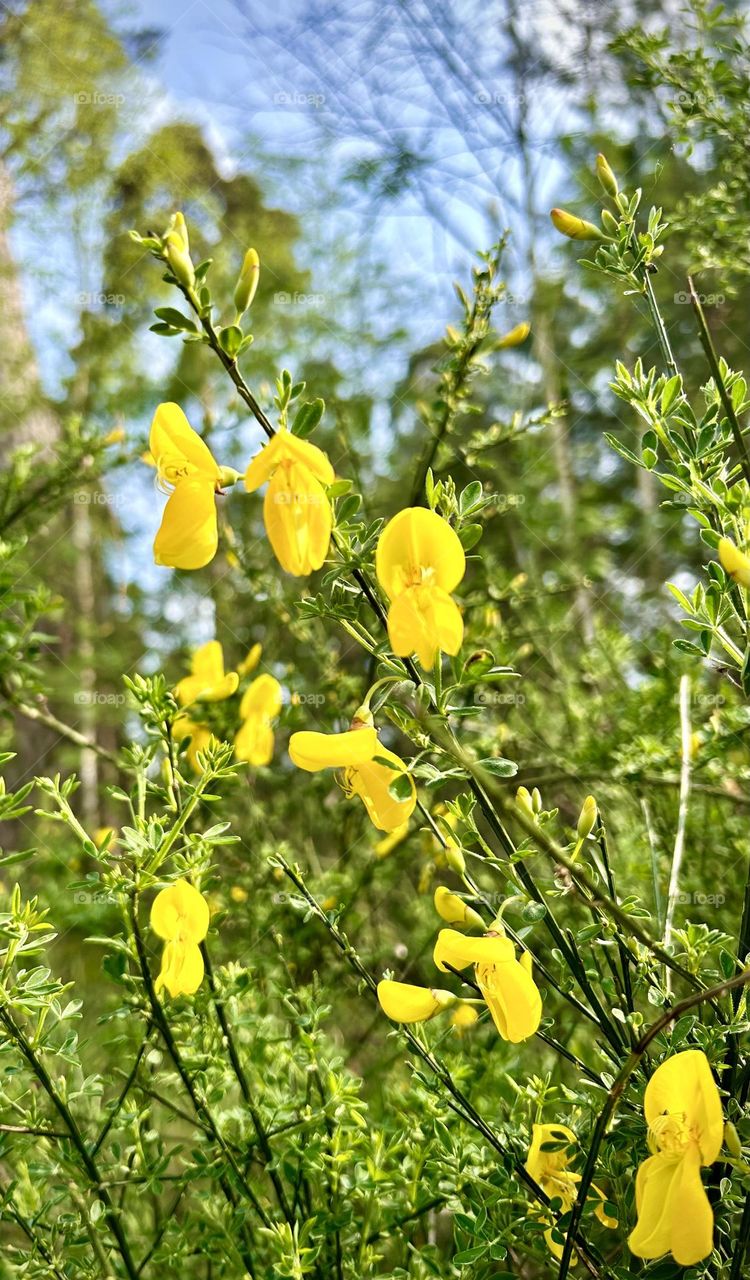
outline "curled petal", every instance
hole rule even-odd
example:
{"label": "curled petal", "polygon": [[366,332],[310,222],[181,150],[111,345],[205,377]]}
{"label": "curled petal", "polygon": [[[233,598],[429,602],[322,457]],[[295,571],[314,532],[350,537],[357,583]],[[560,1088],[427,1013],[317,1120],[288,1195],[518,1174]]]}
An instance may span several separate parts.
{"label": "curled petal", "polygon": [[382,1009],[392,1021],[400,1023],[413,1023],[429,1020],[443,1009],[456,1002],[456,997],[448,991],[436,990],[390,980],[382,980],[377,986],[377,996]]}
{"label": "curled petal", "polygon": [[204,939],[208,930],[210,916],[208,904],[202,894],[186,880],[181,879],[158,893],[152,905],[150,917],[150,924],[156,935],[167,941],[180,940],[197,944]]}
{"label": "curled petal", "polygon": [[194,994],[200,986],[204,975],[204,962],[199,946],[194,943],[181,941],[166,942],[163,953],[161,969],[154,985],[157,992],[164,986],[171,997]]}
{"label": "curled petal", "polygon": [[201,569],[212,560],[218,547],[218,532],[214,482],[205,476],[192,475],[178,481],[166,504],[161,524],[154,542],[154,559],[156,564],[187,570]]}
{"label": "curled petal", "polygon": [[182,409],[175,403],[167,402],[159,405],[155,412],[150,431],[149,450],[158,468],[161,460],[168,459],[176,463],[179,458],[183,459],[215,484],[219,482],[220,470],[207,445],[190,425]]}
{"label": "curled petal", "polygon": [[412,586],[401,593],[391,604],[388,615],[388,632],[393,651],[398,657],[416,653],[423,668],[428,669],[433,666],[437,652],[441,650],[452,655],[458,653],[463,640],[463,621],[459,608],[447,592],[435,585]]}
{"label": "curled petal", "polygon": [[[408,820],[416,806],[416,789],[412,778],[407,772],[404,762],[392,752],[378,744],[375,758],[348,770],[347,781],[351,791],[362,799],[371,821],[380,830],[387,832],[395,831]],[[410,794],[404,801],[394,798],[388,789],[399,774],[406,774],[410,784]],[[394,767],[381,763],[381,759],[389,760]]]}
{"label": "curled petal", "polygon": [[390,599],[394,601],[407,587],[428,580],[449,594],[459,583],[465,574],[465,555],[457,534],[445,520],[434,512],[421,507],[403,509],[386,525],[380,536],[376,552],[376,571],[379,582]]}
{"label": "curled petal", "polygon": [[289,743],[289,755],[296,766],[312,773],[327,768],[357,768],[373,758],[379,748],[377,733],[374,728],[363,728],[336,734],[329,734],[307,731],[297,732],[291,735]]}
{"label": "curled petal", "polygon": [[222,646],[217,640],[209,642],[197,650],[193,655],[191,663],[191,675],[180,681],[175,688],[175,695],[179,703],[184,706],[197,700],[215,702],[231,697],[238,687],[239,677],[236,672],[225,673]]}

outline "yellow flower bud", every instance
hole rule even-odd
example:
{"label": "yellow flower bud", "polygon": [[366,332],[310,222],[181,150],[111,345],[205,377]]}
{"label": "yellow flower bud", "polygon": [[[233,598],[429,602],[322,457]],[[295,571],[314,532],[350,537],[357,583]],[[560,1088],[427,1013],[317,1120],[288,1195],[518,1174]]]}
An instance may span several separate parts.
{"label": "yellow flower bud", "polygon": [[527,322],[522,322],[516,326],[502,337],[496,344],[496,349],[500,350],[517,346],[523,343],[529,335],[532,326]]}
{"label": "yellow flower bud", "polygon": [[169,230],[165,238],[165,249],[168,265],[178,282],[188,289],[193,289],[195,285],[195,274],[186,239],[176,230]]}
{"label": "yellow flower bud", "polygon": [[258,252],[253,248],[249,248],[245,255],[240,273],[234,291],[234,304],[238,315],[242,315],[251,305],[258,285],[260,264]]}
{"label": "yellow flower bud", "polygon": [[382,1009],[393,1022],[410,1023],[426,1021],[456,1002],[457,998],[454,994],[446,990],[425,988],[410,984],[385,979],[378,983],[377,996]]}
{"label": "yellow flower bud", "polygon": [[727,1149],[732,1156],[737,1159],[742,1159],[742,1147],[736,1127],[732,1122],[726,1120],[724,1128],[724,1142]]}
{"label": "yellow flower bud", "polygon": [[458,1002],[452,1012],[450,1018],[450,1023],[459,1035],[463,1035],[469,1029],[475,1025],[479,1018],[479,1013],[476,1007],[468,1003],[462,1002]]}
{"label": "yellow flower bud", "polygon": [[462,876],[465,872],[466,868],[465,858],[461,849],[458,845],[451,841],[445,850],[445,856],[448,866],[458,874]]}
{"label": "yellow flower bud", "polygon": [[719,559],[722,566],[733,581],[746,587],[750,587],[750,557],[738,549],[729,538],[721,538],[718,545]]}
{"label": "yellow flower bud", "polygon": [[434,892],[434,906],[439,916],[446,922],[451,924],[458,923],[483,930],[485,926],[481,916],[463,901],[457,894],[453,893],[444,886],[439,886]]}
{"label": "yellow flower bud", "polygon": [[517,790],[515,800],[518,806],[527,812],[530,817],[534,817],[534,809],[532,795],[525,786],[520,786]]}
{"label": "yellow flower bud", "polygon": [[589,795],[584,802],[578,819],[577,828],[578,839],[582,841],[588,837],[593,829],[596,822],[598,810],[596,801],[594,797]]}
{"label": "yellow flower bud", "polygon": [[602,231],[592,223],[577,217],[562,209],[556,208],[551,211],[550,216],[554,226],[560,233],[570,239],[587,241],[592,240],[602,241],[607,238]]}
{"label": "yellow flower bud", "polygon": [[618,195],[618,184],[614,173],[605,156],[600,152],[596,159],[596,173],[603,190],[608,195],[614,198]]}

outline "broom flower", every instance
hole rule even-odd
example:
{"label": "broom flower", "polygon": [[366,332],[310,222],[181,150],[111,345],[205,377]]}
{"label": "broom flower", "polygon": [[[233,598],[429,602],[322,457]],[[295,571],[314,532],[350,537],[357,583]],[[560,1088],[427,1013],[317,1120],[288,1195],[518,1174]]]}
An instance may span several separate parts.
{"label": "broom flower", "polygon": [[235,737],[235,754],[238,759],[257,767],[268,765],[273,757],[274,739],[272,723],[280,712],[282,703],[282,687],[272,675],[265,673],[257,677],[248,687],[243,696],[240,706],[241,726]]}
{"label": "broom flower", "polygon": [[252,492],[268,481],[263,508],[265,527],[274,552],[283,569],[294,576],[304,576],[321,567],[328,552],[333,522],[331,506],[324,487],[333,483],[335,474],[327,455],[315,445],[281,428],[251,461],[246,470],[244,481],[247,491]]}
{"label": "broom flower", "polygon": [[434,960],[440,971],[462,970],[473,964],[477,982],[502,1039],[516,1044],[535,1034],[541,1021],[542,1001],[531,972],[531,958],[526,952],[517,960],[513,941],[499,933],[491,932],[480,938],[466,936],[453,929],[442,929],[439,934],[434,951]]}
{"label": "broom flower", "polygon": [[416,653],[425,670],[432,667],[440,650],[452,655],[458,654],[463,638],[463,620],[451,593],[461,581],[465,572],[465,555],[457,534],[445,520],[435,512],[419,507],[405,508],[389,521],[380,535],[376,552],[376,571],[379,582],[389,599],[388,632],[393,652],[402,658]]}
{"label": "broom flower", "polygon": [[152,929],[165,943],[160,972],[155,983],[156,992],[165,987],[171,997],[194,994],[198,990],[204,975],[204,964],[199,944],[206,938],[209,922],[209,907],[203,895],[186,880],[181,879],[158,893],[152,905],[150,919]]}
{"label": "broom flower", "polygon": [[237,672],[225,673],[222,645],[215,640],[207,643],[194,652],[191,661],[191,674],[179,681],[175,689],[175,695],[180,706],[187,706],[197,701],[208,702],[217,702],[232,696],[238,687],[239,679]]}
{"label": "broom flower", "polygon": [[192,428],[180,407],[174,403],[166,402],[157,407],[150,431],[149,454],[157,470],[157,481],[161,488],[170,494],[153,547],[155,564],[181,569],[192,570],[202,568],[212,560],[218,547],[218,528],[215,496],[222,483],[222,471],[206,444]]}

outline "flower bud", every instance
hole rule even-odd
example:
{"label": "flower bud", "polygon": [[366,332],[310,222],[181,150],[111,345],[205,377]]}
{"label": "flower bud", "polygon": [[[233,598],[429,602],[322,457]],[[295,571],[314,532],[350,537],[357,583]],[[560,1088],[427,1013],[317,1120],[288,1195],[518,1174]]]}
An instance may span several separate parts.
{"label": "flower bud", "polygon": [[258,284],[260,263],[257,251],[253,248],[249,248],[245,255],[240,273],[234,291],[234,304],[238,315],[242,315],[251,306]]}
{"label": "flower bud", "polygon": [[612,236],[617,236],[619,232],[619,224],[617,220],[609,210],[603,208],[601,216],[603,225],[606,232]]}
{"label": "flower bud", "polygon": [[570,239],[587,241],[592,240],[602,241],[607,238],[602,231],[592,223],[577,217],[564,210],[556,208],[551,211],[550,216],[554,226],[562,234]]}
{"label": "flower bud", "polygon": [[526,787],[520,786],[517,790],[515,798],[516,805],[523,809],[530,817],[534,817],[534,809],[532,796]]}
{"label": "flower bud", "polygon": [[[168,264],[177,281],[188,289],[193,289],[195,284],[195,272],[189,252],[186,227],[183,236],[176,227],[167,231],[165,239],[165,253]],[[173,224],[179,218],[184,229],[184,218],[180,215],[174,215]]]}
{"label": "flower bud", "polygon": [[458,874],[462,876],[465,872],[466,868],[466,864],[464,856],[460,847],[451,840],[445,850],[445,856],[448,866]]}
{"label": "flower bud", "polygon": [[577,828],[578,840],[583,841],[588,837],[593,829],[597,819],[598,810],[596,801],[594,797],[589,795],[584,802],[578,819]]}
{"label": "flower bud", "polygon": [[517,346],[523,343],[530,333],[531,327],[528,322],[521,322],[497,341],[495,349],[499,350]]}
{"label": "flower bud", "polygon": [[726,1121],[724,1128],[724,1142],[730,1154],[736,1159],[742,1159],[742,1147],[736,1127],[732,1122]]}
{"label": "flower bud", "polygon": [[615,175],[605,156],[600,152],[596,159],[596,173],[603,190],[608,195],[614,198],[618,195],[619,189]]}
{"label": "flower bud", "polygon": [[434,905],[439,917],[450,924],[463,924],[483,931],[485,926],[481,916],[459,897],[444,886],[439,886],[434,892]]}
{"label": "flower bud", "polygon": [[729,538],[721,538],[718,545],[719,559],[724,569],[733,581],[746,587],[750,587],[750,557],[740,551]]}
{"label": "flower bud", "polygon": [[532,800],[533,810],[536,815],[542,812],[542,800],[541,793],[538,787],[535,787],[532,792]]}

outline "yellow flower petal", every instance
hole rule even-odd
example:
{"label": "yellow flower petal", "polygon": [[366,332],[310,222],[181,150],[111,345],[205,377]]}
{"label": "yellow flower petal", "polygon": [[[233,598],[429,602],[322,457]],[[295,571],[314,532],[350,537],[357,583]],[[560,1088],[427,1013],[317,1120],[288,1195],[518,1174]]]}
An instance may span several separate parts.
{"label": "yellow flower petal", "polygon": [[393,652],[398,656],[407,656],[416,653],[423,668],[431,669],[439,650],[454,655],[458,653],[463,640],[463,619],[457,605],[445,591],[435,585],[412,586],[401,593],[391,604],[388,615],[388,633]]}
{"label": "yellow flower petal", "polygon": [[456,1006],[451,1014],[450,1021],[451,1025],[461,1034],[476,1024],[479,1018],[479,1013],[476,1007],[460,1001]]}
{"label": "yellow flower petal", "polygon": [[303,440],[282,428],[278,430],[274,436],[249,463],[244,479],[246,489],[251,493],[271,478],[277,468],[284,462],[295,462],[305,467],[310,474],[322,484],[329,485],[333,483],[335,475],[332,465],[324,452],[310,442]]}
{"label": "yellow flower petal", "polygon": [[519,1043],[535,1034],[541,1021],[542,1009],[541,995],[533,979],[520,964],[514,959],[502,964],[478,965],[476,969],[476,977],[500,1036],[511,1043]]}
{"label": "yellow flower petal", "polygon": [[268,486],[264,500],[264,521],[267,533],[276,557],[284,570],[295,576],[304,576],[321,567],[328,552],[332,529],[332,513],[330,503],[320,483],[307,468],[295,462],[288,462],[276,470]]}
{"label": "yellow flower petal", "polygon": [[654,1131],[660,1118],[669,1115],[684,1117],[685,1128],[696,1135],[703,1165],[710,1165],[718,1158],[723,1142],[724,1121],[720,1096],[705,1054],[699,1050],[687,1050],[670,1057],[660,1064],[647,1085],[644,1097],[644,1114],[650,1129]]}
{"label": "yellow flower petal", "polygon": [[389,855],[395,847],[396,847],[406,839],[409,833],[409,823],[407,819],[403,824],[387,834],[376,843],[374,849],[375,854],[378,859],[383,859]]}
{"label": "yellow flower petal", "polygon": [[255,767],[267,766],[273,758],[274,742],[274,732],[267,718],[254,715],[247,717],[236,734],[234,742],[235,754],[238,760],[248,763]]}
{"label": "yellow flower petal", "polygon": [[200,949],[195,943],[180,941],[167,942],[164,948],[161,969],[154,985],[157,992],[164,986],[172,998],[182,995],[192,995],[198,990],[204,975],[204,963]]}
{"label": "yellow flower petal", "polygon": [[721,538],[718,547],[719,559],[724,569],[734,581],[750,588],[750,557],[738,549],[729,538]]}
{"label": "yellow flower petal", "polygon": [[481,916],[459,897],[444,886],[438,886],[434,894],[434,906],[439,916],[449,924],[460,923],[484,930],[485,926]]}
{"label": "yellow flower petal", "polygon": [[700,1177],[700,1155],[696,1143],[690,1143],[683,1153],[660,1152],[646,1160],[639,1168],[636,1180],[637,1223],[629,1238],[629,1247],[636,1256],[646,1259],[657,1259],[670,1252],[677,1263],[683,1266],[693,1265],[709,1255],[713,1245],[713,1213]]}
{"label": "yellow flower petal", "polygon": [[240,704],[240,717],[244,719],[251,715],[264,717],[269,720],[274,718],[280,713],[282,702],[282,686],[272,675],[265,673],[255,679],[248,687],[244,694]]}
{"label": "yellow flower petal", "polygon": [[451,969],[461,970],[472,964],[491,964],[506,963],[515,959],[515,949],[511,939],[498,935],[489,935],[479,938],[468,936],[451,929],[444,929],[439,932],[433,955],[434,962],[441,971],[447,972]]}
{"label": "yellow flower petal", "polygon": [[[357,795],[364,803],[371,821],[381,831],[392,832],[408,821],[416,805],[416,789],[403,761],[393,753],[378,743],[375,759],[369,760],[349,769],[347,773],[347,783],[352,793]],[[399,800],[390,795],[389,788],[399,774],[407,774],[410,784],[410,796],[405,800]],[[394,767],[379,763],[381,759],[390,760]],[[356,730],[359,734],[367,730]]]}
{"label": "yellow flower petal", "polygon": [[222,646],[217,640],[209,642],[194,652],[191,662],[191,675],[180,681],[175,688],[175,695],[179,703],[184,706],[196,701],[216,702],[231,697],[238,687],[239,677],[236,672],[225,673]]}
{"label": "yellow flower petal", "polygon": [[[567,1168],[571,1157],[566,1147],[575,1146],[577,1142],[576,1136],[567,1125],[556,1123],[534,1123],[532,1129],[532,1138],[525,1166],[527,1171],[541,1185],[551,1176]],[[552,1143],[557,1144],[559,1149],[546,1151],[541,1148]]]}
{"label": "yellow flower petal", "polygon": [[190,425],[182,409],[176,403],[168,402],[159,405],[155,412],[150,432],[149,449],[159,469],[168,472],[170,465],[178,466],[187,463],[215,483],[219,481],[220,469],[207,445]]}
{"label": "yellow flower petal", "polygon": [[262,652],[262,645],[256,642],[249,651],[245,659],[239,664],[237,670],[241,677],[250,674],[258,665]]}
{"label": "yellow flower petal", "polygon": [[180,940],[184,942],[199,943],[205,938],[209,924],[209,909],[208,904],[202,894],[186,880],[181,879],[159,892],[152,905],[150,919],[151,927],[158,936],[167,941]]}
{"label": "yellow flower petal", "polygon": [[154,542],[154,559],[156,564],[186,570],[200,569],[212,561],[218,546],[218,533],[214,483],[211,479],[198,475],[192,475],[178,481],[166,504],[161,523]]}
{"label": "yellow flower petal", "polygon": [[448,991],[430,989],[410,984],[389,980],[383,980],[378,983],[377,996],[382,1009],[392,1021],[402,1023],[413,1023],[429,1020],[443,1009],[456,1001],[456,997]]}
{"label": "yellow flower petal", "polygon": [[358,767],[372,759],[380,747],[375,728],[363,728],[335,734],[329,734],[307,731],[293,733],[289,742],[289,755],[296,766],[312,773],[327,768]]}
{"label": "yellow flower petal", "polygon": [[448,523],[436,513],[420,507],[402,509],[386,526],[380,536],[376,552],[376,573],[381,586],[392,601],[407,588],[425,583],[437,586],[449,594],[459,583],[465,574],[465,555],[458,536]]}

